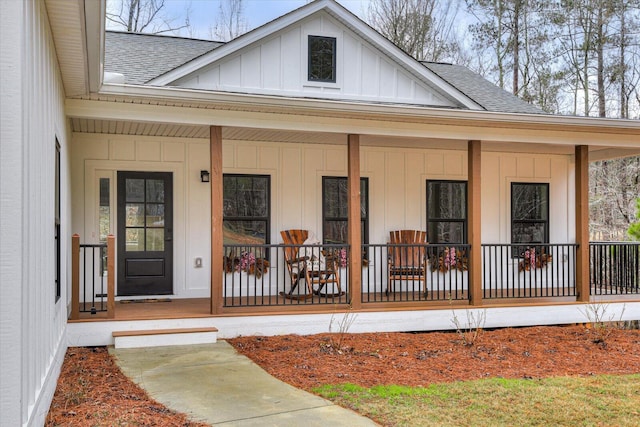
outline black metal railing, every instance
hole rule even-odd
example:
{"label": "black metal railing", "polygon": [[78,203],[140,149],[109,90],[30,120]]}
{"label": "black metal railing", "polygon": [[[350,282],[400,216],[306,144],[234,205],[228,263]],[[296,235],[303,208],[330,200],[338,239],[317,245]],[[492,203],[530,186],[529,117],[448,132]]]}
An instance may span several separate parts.
{"label": "black metal railing", "polygon": [[434,244],[363,244],[362,303],[389,302],[437,301],[468,300],[468,272],[470,245]]}
{"label": "black metal railing", "polygon": [[103,244],[80,244],[80,271],[81,300],[79,312],[94,314],[107,311],[107,296],[108,298],[106,275],[107,277],[107,243]]}
{"label": "black metal railing", "polygon": [[223,295],[224,307],[311,305],[326,304],[347,304],[350,300],[349,294],[348,269],[349,249],[347,245],[333,244],[309,245],[289,245],[281,244],[275,245],[255,244],[251,245],[225,244],[224,249]]}
{"label": "black metal railing", "polygon": [[576,296],[575,278],[576,274],[576,244],[482,244],[483,299],[517,298],[564,297]]}
{"label": "black metal railing", "polygon": [[640,243],[634,242],[591,242],[589,246],[590,262],[590,275],[591,295],[613,295],[640,294]]}

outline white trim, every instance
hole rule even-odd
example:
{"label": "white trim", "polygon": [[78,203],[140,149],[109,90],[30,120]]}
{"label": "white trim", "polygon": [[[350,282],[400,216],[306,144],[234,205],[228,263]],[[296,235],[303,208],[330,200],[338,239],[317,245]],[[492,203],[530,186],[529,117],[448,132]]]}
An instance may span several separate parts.
{"label": "white trim", "polygon": [[[560,303],[535,306],[468,308],[373,312],[367,311],[354,313],[355,320],[349,332],[354,333],[456,330],[451,321],[455,313],[458,318],[466,318],[467,313],[486,313],[485,328],[572,324],[589,322],[584,313],[586,304],[578,303]],[[267,336],[289,334],[307,335],[328,332],[330,323],[336,316],[340,317],[344,313],[338,312],[318,314],[292,314],[253,316],[227,316],[193,319],[150,320],[146,321],[81,322],[68,324],[69,346],[96,346],[113,344],[112,332],[126,330],[201,327],[215,327],[219,330],[217,339],[223,339],[254,335]],[[640,319],[640,302],[604,302],[607,306],[607,314],[622,321]]]}
{"label": "white trim", "polygon": [[[84,194],[85,206],[85,234],[95,233],[96,224],[90,224],[96,216],[95,208],[98,202],[99,195],[95,193],[94,184],[98,176],[106,171],[111,171],[113,175],[113,181],[110,185],[114,191],[110,194],[111,202],[115,207],[111,214],[114,233],[117,240],[117,171],[170,172],[173,178],[173,222],[174,226],[173,251],[173,261],[172,294],[163,296],[186,297],[185,283],[186,279],[186,246],[187,234],[186,225],[187,209],[185,185],[184,165],[176,162],[149,162],[130,160],[84,160],[84,182],[89,184],[85,186]],[[116,296],[117,294],[117,278],[118,264],[116,261]],[[126,297],[126,299],[135,299],[135,297]],[[97,241],[97,234],[94,240]]]}
{"label": "white trim", "polygon": [[[393,105],[365,102],[356,102],[320,99],[312,100],[281,96],[261,95],[166,87],[155,87],[132,85],[104,84],[99,94],[108,95],[129,96],[139,99],[149,98],[157,100],[194,102],[194,108],[203,102],[223,106],[228,103],[230,107],[245,106],[253,111],[260,111],[260,107],[287,107],[292,110],[311,112],[356,113],[371,115],[381,114],[388,115],[388,120],[401,119],[420,119],[477,121],[493,127],[499,127],[523,125],[530,129],[536,125],[561,126],[564,131],[571,132],[566,126],[585,127],[592,129],[602,128],[612,132],[636,135],[640,132],[640,121],[636,120],[552,115],[461,110],[413,105]],[[91,108],[91,104],[104,105],[102,101],[95,101],[75,99],[66,99],[66,109],[68,117],[104,118],[96,111],[82,111]],[[205,124],[212,123],[210,119],[205,123],[178,121],[182,123]],[[640,141],[635,141],[634,146],[640,147]],[[606,146],[606,139],[600,145]],[[152,105],[157,109],[160,105]]]}

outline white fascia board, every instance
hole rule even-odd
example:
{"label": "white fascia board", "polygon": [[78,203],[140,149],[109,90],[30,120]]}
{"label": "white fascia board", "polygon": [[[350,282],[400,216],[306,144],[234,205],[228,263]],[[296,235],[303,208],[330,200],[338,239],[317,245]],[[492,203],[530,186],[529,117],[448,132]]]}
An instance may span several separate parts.
{"label": "white fascia board", "polygon": [[83,28],[83,34],[85,34],[85,47],[87,62],[87,76],[90,92],[98,92],[103,82],[104,58],[105,51],[104,46],[105,30],[104,25],[106,17],[106,9],[105,0],[83,0],[81,4],[84,15],[82,20]]}
{"label": "white fascia board", "polygon": [[[147,99],[162,99],[167,101],[202,104],[246,106],[247,110],[262,111],[269,107],[279,108],[299,112],[330,112],[334,114],[347,113],[374,115],[385,115],[391,122],[395,119],[425,119],[452,120],[474,122],[485,122],[485,126],[538,128],[540,126],[550,127],[557,126],[566,131],[581,128],[609,133],[619,133],[636,136],[640,134],[640,120],[553,115],[543,114],[509,113],[429,107],[413,105],[398,105],[330,100],[248,94],[168,87],[153,87],[137,85],[104,84],[100,94],[111,96],[124,96],[143,101]],[[634,138],[632,147],[640,147],[640,138]]]}
{"label": "white fascia board", "polygon": [[484,108],[471,99],[392,43],[371,27],[342,6],[333,0],[320,0],[311,3],[241,36],[218,48],[156,78],[146,83],[149,85],[166,86],[218,60],[291,25],[323,9],[336,19],[366,39],[384,54],[397,60],[396,62],[422,79],[428,85],[467,108],[474,110],[484,110]]}
{"label": "white fascia board", "polygon": [[[636,136],[640,131],[640,123],[617,120],[591,122],[560,117],[538,117],[534,115],[496,114],[482,111],[478,112],[429,108],[418,108],[346,103],[331,101],[320,102],[307,100],[274,98],[251,96],[233,98],[230,94],[222,94],[218,97],[205,97],[187,96],[180,98],[163,96],[150,96],[143,97],[118,97],[120,102],[72,99],[67,99],[65,105],[67,116],[71,118],[177,124],[196,126],[208,126],[213,125],[245,128],[350,134],[459,140],[478,140],[511,143],[534,143],[573,146],[582,145],[635,149],[640,148],[640,142]],[[148,105],[149,98],[158,101],[178,102],[181,106]],[[216,109],[206,108],[207,103]],[[160,92],[168,90],[155,88]]]}
{"label": "white fascia board", "polygon": [[303,6],[266,24],[240,36],[206,54],[203,55],[148,82],[147,84],[162,86],[167,85],[204,67],[218,60],[268,36],[330,5],[333,2],[326,0],[321,0]]}

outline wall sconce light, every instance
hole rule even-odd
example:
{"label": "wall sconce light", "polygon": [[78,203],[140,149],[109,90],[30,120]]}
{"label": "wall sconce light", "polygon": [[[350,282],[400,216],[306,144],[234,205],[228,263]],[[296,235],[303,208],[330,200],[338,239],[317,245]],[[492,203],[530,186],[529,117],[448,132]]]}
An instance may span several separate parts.
{"label": "wall sconce light", "polygon": [[205,183],[210,182],[210,175],[209,171],[205,170],[201,170],[200,174],[201,178],[201,182]]}

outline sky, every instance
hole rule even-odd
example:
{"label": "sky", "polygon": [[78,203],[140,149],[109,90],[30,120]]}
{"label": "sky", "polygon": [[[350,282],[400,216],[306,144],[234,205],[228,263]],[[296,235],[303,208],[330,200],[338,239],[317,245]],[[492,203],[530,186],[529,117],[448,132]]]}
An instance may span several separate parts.
{"label": "sky", "polygon": [[[183,17],[188,6],[191,29],[191,34],[183,33],[179,35],[201,38],[210,38],[210,29],[218,15],[220,0],[165,0],[165,7],[169,16],[178,16]],[[248,23],[249,29],[253,29],[281,16],[306,4],[306,0],[243,0],[244,16]],[[339,3],[358,16],[363,17],[371,0],[338,0]],[[108,0],[109,4],[115,0]],[[178,22],[185,18],[175,20]]]}

